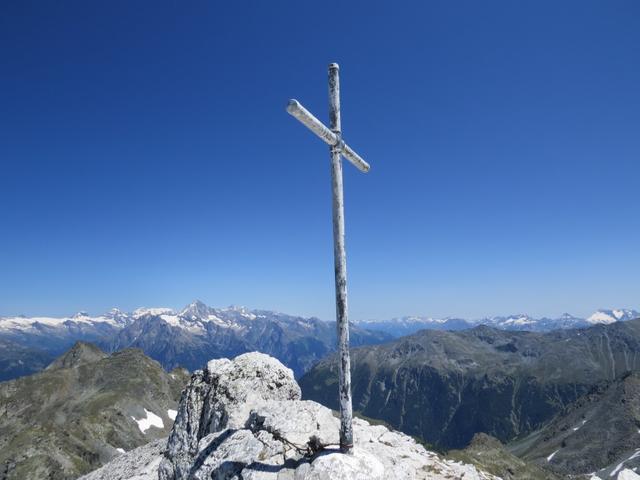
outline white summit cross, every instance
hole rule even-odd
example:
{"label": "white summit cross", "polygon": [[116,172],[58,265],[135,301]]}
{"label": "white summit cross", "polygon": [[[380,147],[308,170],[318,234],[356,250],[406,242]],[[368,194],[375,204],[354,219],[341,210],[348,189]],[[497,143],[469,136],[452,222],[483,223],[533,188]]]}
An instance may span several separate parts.
{"label": "white summit cross", "polygon": [[339,400],[341,420],[340,435],[340,447],[343,452],[349,452],[353,446],[351,382],[349,347],[349,330],[347,310],[346,265],[342,167],[341,156],[343,156],[364,173],[371,167],[343,141],[341,131],[339,83],[339,65],[333,62],[329,66],[329,108],[330,128],[328,128],[316,118],[295,99],[289,101],[287,111],[330,146],[333,201],[333,227],[337,328],[339,352]]}

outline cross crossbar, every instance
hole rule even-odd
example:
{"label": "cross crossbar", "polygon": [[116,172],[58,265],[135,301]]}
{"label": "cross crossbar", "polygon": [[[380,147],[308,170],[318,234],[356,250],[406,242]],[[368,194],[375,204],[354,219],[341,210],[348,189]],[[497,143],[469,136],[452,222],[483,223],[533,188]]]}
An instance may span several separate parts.
{"label": "cross crossbar", "polygon": [[370,165],[355,152],[352,148],[345,144],[341,137],[333,132],[320,121],[295,99],[290,99],[287,108],[287,112],[293,116],[314,133],[327,144],[333,147],[337,146],[340,147],[340,153],[355,166],[360,170],[365,173],[369,171]]}

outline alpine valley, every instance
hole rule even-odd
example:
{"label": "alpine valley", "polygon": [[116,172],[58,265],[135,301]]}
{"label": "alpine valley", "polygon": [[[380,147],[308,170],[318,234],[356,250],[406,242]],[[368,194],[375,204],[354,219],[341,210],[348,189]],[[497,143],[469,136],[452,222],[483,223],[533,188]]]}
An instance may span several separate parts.
{"label": "alpine valley", "polygon": [[[457,449],[472,445],[462,459],[482,459],[486,462],[490,455],[486,453],[477,454],[477,450],[497,452],[499,443],[478,438],[477,433],[488,434],[506,445],[507,450],[549,472],[548,476],[599,473],[604,478],[614,478],[623,472],[640,467],[640,418],[638,376],[640,369],[640,318],[623,322],[616,321],[580,329],[557,330],[545,333],[502,330],[485,326],[455,332],[427,330],[381,345],[357,348],[352,351],[352,382],[354,410],[367,417],[379,419],[442,450]],[[319,363],[300,380],[304,397],[336,409],[337,362],[334,355]],[[510,478],[537,478],[533,477],[510,477],[483,464],[488,471]],[[507,458],[506,454],[500,456],[495,466]]]}

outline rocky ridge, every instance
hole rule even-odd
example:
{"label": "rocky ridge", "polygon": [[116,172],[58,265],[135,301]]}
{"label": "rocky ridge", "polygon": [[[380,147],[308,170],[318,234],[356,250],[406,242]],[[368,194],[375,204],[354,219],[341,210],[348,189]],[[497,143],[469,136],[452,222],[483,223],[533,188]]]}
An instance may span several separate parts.
{"label": "rocky ridge", "polygon": [[292,371],[275,359],[260,353],[254,352],[241,355],[232,360],[222,359],[209,362],[204,370],[195,372],[183,393],[174,426],[162,456],[153,457],[149,449],[140,451],[144,460],[136,466],[133,456],[120,459],[84,478],[91,480],[153,479],[155,466],[159,461],[158,476],[160,480],[206,479],[281,480],[339,480],[430,479],[499,480],[496,476],[480,471],[471,465],[446,460],[427,450],[408,436],[360,419],[354,419],[355,446],[353,455],[342,454],[337,449],[339,422],[334,412],[313,401],[303,401]]}
{"label": "rocky ridge", "polygon": [[42,479],[71,480],[102,465],[125,452],[159,438],[166,438],[170,431],[181,390],[189,378],[185,371],[165,372],[159,364],[145,356],[140,350],[128,349],[109,355],[92,345],[79,343],[42,372],[0,384],[0,480]]}

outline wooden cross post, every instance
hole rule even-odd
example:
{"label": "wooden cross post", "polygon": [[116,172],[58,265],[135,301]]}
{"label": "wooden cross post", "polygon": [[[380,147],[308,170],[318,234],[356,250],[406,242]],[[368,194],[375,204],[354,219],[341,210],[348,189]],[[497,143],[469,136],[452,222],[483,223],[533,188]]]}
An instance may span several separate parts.
{"label": "wooden cross post", "polygon": [[332,201],[336,301],[337,331],[339,354],[339,400],[341,420],[340,435],[340,447],[343,452],[349,452],[353,446],[351,382],[349,346],[349,330],[347,308],[347,286],[345,240],[342,166],[341,157],[342,155],[364,173],[371,167],[342,140],[340,115],[339,74],[339,65],[332,62],[329,66],[329,108],[330,128],[326,127],[295,99],[289,101],[287,111],[330,146],[333,202]]}

